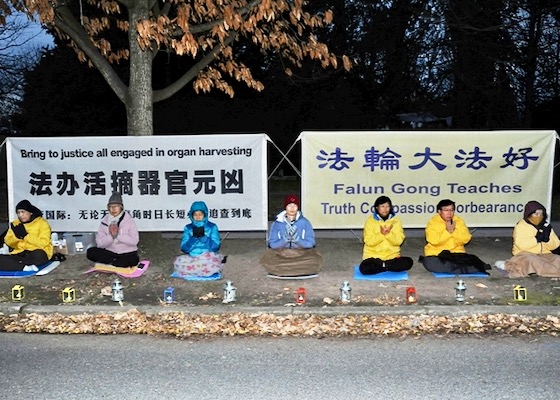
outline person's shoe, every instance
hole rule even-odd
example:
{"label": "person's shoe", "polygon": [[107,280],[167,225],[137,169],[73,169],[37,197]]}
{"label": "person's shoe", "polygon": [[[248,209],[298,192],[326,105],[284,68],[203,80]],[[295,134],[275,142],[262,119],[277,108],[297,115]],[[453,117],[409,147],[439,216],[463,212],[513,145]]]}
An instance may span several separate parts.
{"label": "person's shoe", "polygon": [[27,272],[30,271],[36,272],[38,271],[38,267],[35,265],[25,265],[23,269],[23,271]]}
{"label": "person's shoe", "polygon": [[505,261],[503,260],[497,260],[494,265],[497,269],[504,270],[505,270]]}

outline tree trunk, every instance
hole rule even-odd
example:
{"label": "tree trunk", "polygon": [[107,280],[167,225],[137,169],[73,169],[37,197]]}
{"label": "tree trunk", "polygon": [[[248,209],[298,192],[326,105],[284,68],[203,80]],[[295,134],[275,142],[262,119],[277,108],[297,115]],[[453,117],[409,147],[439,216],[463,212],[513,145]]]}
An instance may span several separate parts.
{"label": "tree trunk", "polygon": [[410,27],[410,21],[416,19],[421,12],[422,4],[418,2],[411,2],[407,0],[393,1],[393,7],[387,11],[387,21],[390,21],[391,33],[386,39],[385,44],[386,56],[384,86],[384,90],[387,95],[386,100],[390,115],[394,115],[404,111],[412,101],[418,91],[418,86],[417,79],[413,76],[414,72],[418,50],[418,44],[408,38],[409,34],[406,32]]}
{"label": "tree trunk", "polygon": [[125,104],[127,116],[127,131],[129,136],[149,136],[153,135],[153,104],[152,81],[152,56],[150,51],[142,50],[139,45],[137,39],[138,34],[136,26],[138,20],[147,18],[149,14],[148,0],[130,1],[129,13],[130,75],[128,89],[124,104]]}
{"label": "tree trunk", "polygon": [[541,6],[538,1],[537,4],[531,3],[528,11],[530,14],[528,24],[528,32],[527,45],[525,54],[526,58],[525,78],[524,121],[524,127],[528,128],[532,126],[532,112],[535,106],[535,83],[537,72],[539,42],[542,31],[541,30]]}
{"label": "tree trunk", "polygon": [[454,51],[454,64],[453,68],[455,101],[454,126],[458,129],[494,129],[517,126],[518,122],[513,102],[514,98],[509,79],[503,75],[500,69],[514,49],[508,40],[509,34],[503,30],[499,11],[504,9],[504,0],[465,1],[461,0],[451,0],[449,4],[449,9],[446,16]]}

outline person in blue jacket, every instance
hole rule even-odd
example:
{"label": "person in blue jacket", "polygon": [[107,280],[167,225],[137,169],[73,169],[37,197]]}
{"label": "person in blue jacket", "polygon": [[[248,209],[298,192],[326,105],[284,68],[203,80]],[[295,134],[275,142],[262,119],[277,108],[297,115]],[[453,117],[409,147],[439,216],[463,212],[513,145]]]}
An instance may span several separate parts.
{"label": "person in blue jacket", "polygon": [[313,229],[311,223],[303,215],[299,209],[299,199],[294,195],[290,195],[285,197],[285,210],[279,213],[272,225],[268,241],[268,246],[273,249],[288,248],[304,248],[309,249],[315,247],[315,238]]}
{"label": "person in blue jacket", "polygon": [[208,207],[203,201],[195,201],[191,206],[188,215],[192,223],[186,225],[184,229],[180,247],[184,255],[177,256],[174,262],[174,272],[173,276],[180,277],[205,276],[210,276],[221,272],[223,263],[223,256],[218,253],[221,244],[219,231],[216,224],[208,220]]}
{"label": "person in blue jacket", "polygon": [[268,239],[268,248],[259,261],[270,275],[288,277],[315,275],[320,271],[322,264],[322,256],[315,250],[315,235],[310,221],[305,218],[300,210],[300,199],[295,195],[291,194],[284,197],[284,210],[279,213],[271,227]]}

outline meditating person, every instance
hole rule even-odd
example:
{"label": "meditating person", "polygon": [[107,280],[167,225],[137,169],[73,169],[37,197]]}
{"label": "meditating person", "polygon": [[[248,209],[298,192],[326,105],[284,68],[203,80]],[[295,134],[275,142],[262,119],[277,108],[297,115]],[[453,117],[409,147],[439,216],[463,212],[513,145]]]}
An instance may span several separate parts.
{"label": "meditating person", "polygon": [[476,256],[471,254],[467,254],[465,250],[465,245],[470,242],[472,236],[462,218],[455,215],[455,204],[452,200],[444,199],[437,204],[437,214],[432,217],[425,228],[425,234],[427,243],[424,248],[424,256],[420,256],[420,261],[429,272],[462,274],[481,273],[488,274],[487,270],[491,269],[490,265],[486,264]]}
{"label": "meditating person", "polygon": [[369,275],[376,274],[387,271],[392,271],[396,272],[409,270],[413,264],[412,258],[408,257],[401,257],[400,252],[400,248],[405,238],[404,231],[400,220],[395,214],[392,209],[392,202],[390,198],[386,196],[379,196],[374,203],[374,212],[366,220],[363,231],[363,260],[359,267],[360,272],[365,275]]}
{"label": "meditating person", "polygon": [[279,213],[271,227],[268,239],[268,248],[260,259],[260,263],[270,275],[282,277],[298,277],[315,275],[321,270],[322,262],[322,257],[315,248],[315,238],[312,226],[299,209],[300,201],[296,195],[290,194],[285,197],[283,202],[284,210]]}
{"label": "meditating person", "polygon": [[98,263],[112,265],[116,267],[130,267],[138,265],[139,261],[138,251],[139,233],[133,218],[124,209],[122,197],[118,192],[114,192],[110,197],[107,205],[108,213],[102,218],[95,238],[97,247],[92,247],[87,250],[87,258],[91,261]]}
{"label": "meditating person", "polygon": [[180,248],[184,254],[175,258],[174,263],[174,272],[173,276],[180,277],[206,277],[211,276],[217,273],[221,273],[225,259],[222,255],[218,253],[221,244],[219,231],[217,225],[208,219],[208,206],[202,201],[194,201],[191,206],[188,215],[191,222],[184,227]]}
{"label": "meditating person", "polygon": [[513,246],[512,251],[513,257],[505,261],[500,261],[496,262],[496,267],[507,271],[510,277],[516,278],[534,275],[545,277],[560,277],[560,256],[554,253],[560,245],[560,239],[552,228],[551,224],[547,221],[548,215],[545,207],[537,201],[529,201],[524,208],[523,218],[515,225],[513,232]]}
{"label": "meditating person", "polygon": [[9,254],[4,254],[0,255],[0,270],[5,271],[38,271],[38,266],[47,262],[53,257],[53,247],[51,241],[51,229],[49,224],[42,216],[42,212],[27,200],[22,200],[16,206],[17,219],[11,222],[10,226],[5,235],[4,241],[11,250]]}

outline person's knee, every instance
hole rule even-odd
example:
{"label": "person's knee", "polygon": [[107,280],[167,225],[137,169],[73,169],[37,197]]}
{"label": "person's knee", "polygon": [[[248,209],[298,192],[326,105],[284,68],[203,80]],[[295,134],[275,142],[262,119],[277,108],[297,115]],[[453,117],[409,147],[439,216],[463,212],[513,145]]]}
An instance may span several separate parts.
{"label": "person's knee", "polygon": [[425,256],[420,259],[420,261],[425,268],[426,269],[431,272],[443,272],[440,270],[444,269],[444,266],[440,259],[436,256]]}
{"label": "person's knee", "polygon": [[367,275],[376,274],[387,270],[384,266],[383,262],[379,259],[373,258],[368,258],[370,259],[363,260],[359,267],[360,272],[364,275]]}

